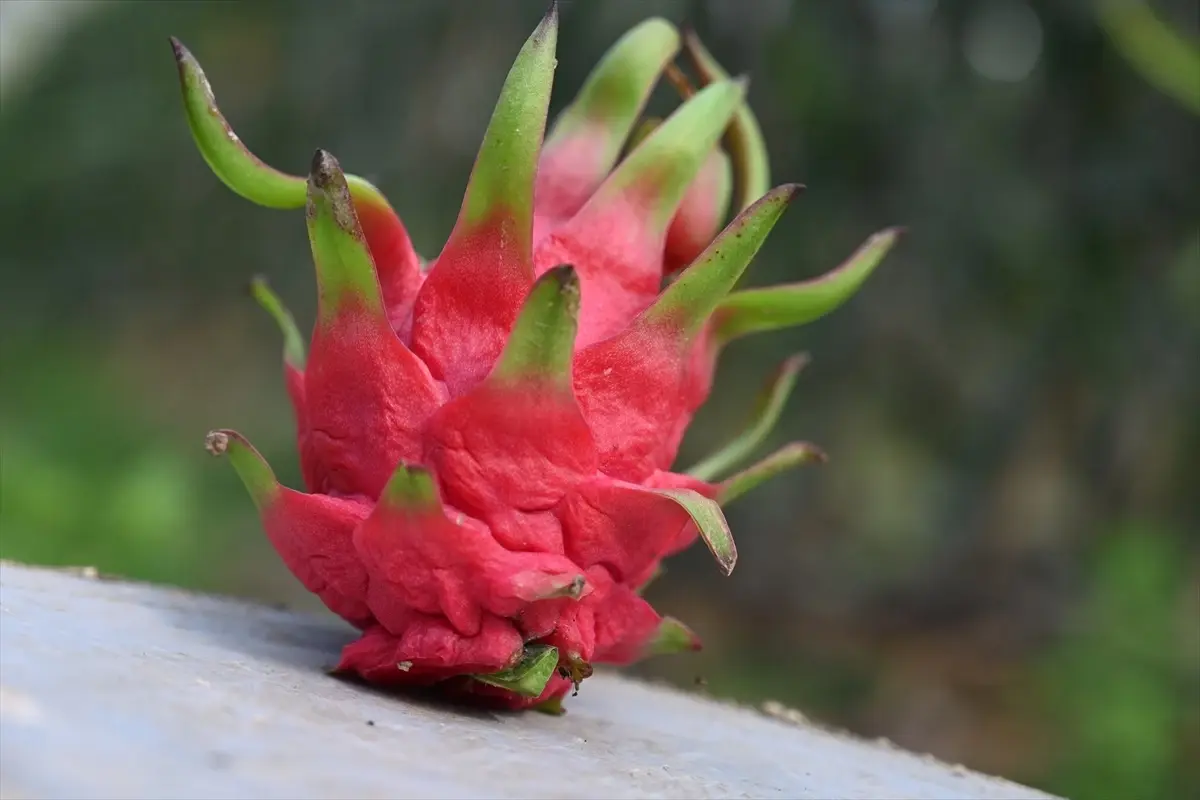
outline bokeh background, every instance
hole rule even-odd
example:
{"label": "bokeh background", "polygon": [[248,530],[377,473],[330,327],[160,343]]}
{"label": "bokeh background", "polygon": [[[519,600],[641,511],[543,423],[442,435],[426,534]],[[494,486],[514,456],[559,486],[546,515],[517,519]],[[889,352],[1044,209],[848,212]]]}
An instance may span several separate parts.
{"label": "bokeh background", "polygon": [[[739,341],[725,355],[716,392],[688,436],[680,462],[691,463],[734,433],[771,368],[799,349],[813,354],[773,441],[810,438],[832,454],[829,464],[779,478],[727,509],[741,549],[737,572],[722,579],[702,548],[677,558],[649,593],[660,609],[686,619],[707,641],[705,653],[652,662],[639,670],[715,695],[794,706],[812,718],[1082,799],[1200,797],[1200,464],[1200,69],[1196,4],[1187,0],[1132,3],[894,0],[844,2],[580,0],[564,3],[554,109],[568,101],[600,54],[627,28],[653,13],[692,23],[728,70],[752,73],[751,97],[771,150],[775,178],[808,184],[747,275],[746,285],[813,276],[835,265],[876,229],[902,223],[910,234],[852,301],[816,324]],[[360,2],[3,2],[0,134],[0,322],[3,362],[0,556],[45,564],[92,564],[103,571],[315,608],[270,550],[235,474],[203,453],[204,432],[227,425],[248,432],[289,483],[299,484],[276,330],[244,290],[251,274],[264,272],[307,326],[316,300],[302,213],[262,210],[235,196],[207,171],[185,127],[167,35],[179,35],[205,66],[223,109],[242,138],[267,162],[301,175],[317,145],[381,186],[404,216],[420,252],[434,256],[451,228],[475,151],[511,58],[543,12],[541,0]],[[677,102],[664,86],[652,108],[667,111]]]}

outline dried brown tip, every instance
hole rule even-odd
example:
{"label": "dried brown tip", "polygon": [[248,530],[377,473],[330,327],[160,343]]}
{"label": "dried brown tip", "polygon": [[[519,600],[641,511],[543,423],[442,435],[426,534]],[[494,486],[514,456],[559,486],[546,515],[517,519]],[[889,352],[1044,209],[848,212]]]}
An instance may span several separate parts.
{"label": "dried brown tip", "polygon": [[326,150],[318,148],[313,155],[310,168],[310,177],[315,186],[322,189],[330,188],[337,183],[339,178],[344,184],[344,177],[338,160]]}
{"label": "dried brown tip", "polygon": [[211,431],[206,435],[205,442],[205,449],[213,456],[222,456],[227,452],[229,445],[229,435],[223,431]]}

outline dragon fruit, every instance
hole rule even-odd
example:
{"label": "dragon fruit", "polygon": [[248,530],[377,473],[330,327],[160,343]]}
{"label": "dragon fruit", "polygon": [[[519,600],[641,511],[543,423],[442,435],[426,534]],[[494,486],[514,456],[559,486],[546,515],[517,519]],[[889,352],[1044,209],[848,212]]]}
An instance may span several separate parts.
{"label": "dragon fruit", "polygon": [[[806,359],[794,356],[772,377],[748,426],[723,448],[688,471],[671,470],[681,439],[710,390],[718,353],[737,336],[813,321],[849,298],[896,240],[897,228],[877,233],[844,264],[820,278],[781,286],[732,291],[766,236],[801,187],[792,183],[768,190],[768,163],[760,131],[745,101],[746,79],[730,79],[693,34],[655,17],[631,29],[608,52],[546,136],[558,25],[553,6],[517,55],[483,138],[456,224],[437,258],[419,258],[404,226],[381,192],[317,149],[307,180],[269,168],[244,146],[223,117],[198,62],[172,38],[189,126],[203,158],[228,188],[256,204],[277,209],[305,208],[318,292],[316,321],[307,347],[290,314],[261,277],[252,292],[284,333],[284,382],[294,410],[304,492],[286,488],[246,438],[230,429],[209,432],[207,448],[231,461],[257,507],[267,536],[293,575],[362,634],[345,648],[336,669],[375,683],[428,686],[498,707],[561,710],[561,698],[601,664],[626,665],[645,657],[700,648],[699,638],[680,621],[659,614],[641,595],[667,558],[702,539],[727,575],[738,558],[722,507],[774,474],[825,458],[817,446],[796,441],[737,472],[769,434]],[[662,74],[687,83],[673,60],[684,53],[699,85],[684,87],[684,102],[664,121],[640,119],[650,93]],[[740,213],[722,229],[728,206],[735,201]]]}

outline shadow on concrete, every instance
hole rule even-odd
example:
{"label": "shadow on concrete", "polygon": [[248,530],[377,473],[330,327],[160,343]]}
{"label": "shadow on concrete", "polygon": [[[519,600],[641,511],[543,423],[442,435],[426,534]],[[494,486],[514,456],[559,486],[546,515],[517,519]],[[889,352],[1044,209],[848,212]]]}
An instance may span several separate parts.
{"label": "shadow on concrete", "polygon": [[447,711],[477,720],[494,720],[516,713],[498,709],[482,709],[455,698],[445,697],[434,689],[419,687],[383,687],[368,683],[355,676],[333,673],[342,649],[357,638],[359,632],[333,615],[312,615],[244,600],[223,600],[219,607],[207,607],[204,597],[197,596],[197,603],[167,604],[160,608],[167,624],[177,629],[200,635],[222,650],[238,653],[251,660],[273,662],[291,669],[324,673],[325,678],[390,702],[399,702]]}

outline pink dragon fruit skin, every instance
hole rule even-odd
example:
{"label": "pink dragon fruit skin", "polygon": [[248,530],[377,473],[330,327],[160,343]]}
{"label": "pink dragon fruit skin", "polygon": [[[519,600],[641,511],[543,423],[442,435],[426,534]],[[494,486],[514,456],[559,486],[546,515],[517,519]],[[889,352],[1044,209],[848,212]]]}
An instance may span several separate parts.
{"label": "pink dragon fruit skin", "polygon": [[[736,472],[771,431],[804,360],[791,358],[770,382],[749,426],[723,449],[685,473],[671,470],[691,417],[708,396],[721,347],[734,337],[814,320],[846,301],[883,257],[899,231],[882,231],[840,267],[816,280],[736,292],[735,285],[800,187],[792,183],[768,190],[765,148],[745,100],[746,80],[727,77],[695,37],[658,18],[641,23],[613,45],[544,140],[559,20],[553,6],[516,57],[484,137],[457,222],[440,254],[425,266],[397,215],[376,187],[344,171],[332,155],[318,149],[306,179],[276,171],[253,156],[227,126],[197,60],[173,38],[189,126],[206,162],[231,189],[261,206],[305,210],[319,293],[316,319],[307,348],[291,316],[260,278],[253,293],[284,331],[284,383],[293,405],[305,493],[284,487],[252,445],[235,431],[214,430],[207,449],[231,460],[257,507],[267,536],[296,579],[363,634],[344,649],[339,669],[382,684],[432,685],[481,703],[513,708],[554,706],[598,664],[628,664],[647,656],[700,648],[699,639],[679,621],[660,615],[640,594],[668,557],[702,538],[726,575],[735,567],[736,550],[721,507],[775,474],[824,457],[812,444],[795,442]],[[629,141],[652,89],[682,49],[691,58],[702,86],[666,119]],[[721,229],[736,177],[739,214]]]}

